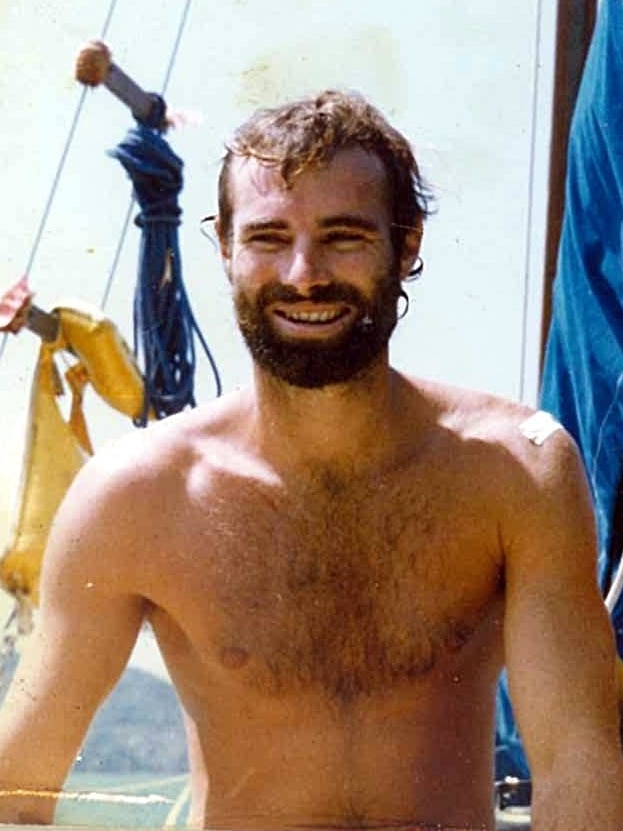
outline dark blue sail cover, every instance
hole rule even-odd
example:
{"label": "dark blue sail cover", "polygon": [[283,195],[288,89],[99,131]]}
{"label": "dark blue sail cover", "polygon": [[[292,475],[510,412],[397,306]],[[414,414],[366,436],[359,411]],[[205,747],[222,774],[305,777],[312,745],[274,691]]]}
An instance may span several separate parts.
{"label": "dark blue sail cover", "polygon": [[[623,465],[623,0],[602,0],[574,111],[569,140],[565,208],[554,289],[552,313],[541,392],[541,407],[555,415],[576,439],[584,461],[595,508],[599,542],[598,575],[605,596],[621,559],[614,518]],[[509,708],[505,680],[499,690],[497,740],[499,774],[506,763],[516,767],[515,775],[526,775],[525,760]],[[623,655],[623,602],[618,602],[612,615],[619,653]]]}
{"label": "dark blue sail cover", "polygon": [[[553,313],[547,348],[540,405],[554,414],[576,439],[584,461],[595,506],[599,540],[599,577],[603,592],[607,592],[620,559],[620,551],[612,551],[614,513],[623,465],[623,15],[622,0],[602,0],[596,27],[578,97],[570,137],[565,212],[553,298]],[[613,617],[620,652],[623,648],[623,603],[617,603]]]}

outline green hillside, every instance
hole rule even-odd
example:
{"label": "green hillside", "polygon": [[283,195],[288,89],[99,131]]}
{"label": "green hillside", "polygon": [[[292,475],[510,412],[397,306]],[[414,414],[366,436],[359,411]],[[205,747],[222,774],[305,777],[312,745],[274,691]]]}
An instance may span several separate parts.
{"label": "green hillside", "polygon": [[[101,707],[93,722],[74,766],[75,772],[108,774],[113,773],[129,774],[138,773],[172,774],[185,773],[188,768],[185,739],[181,713],[176,693],[170,684],[141,669],[128,668],[111,694]],[[0,700],[2,699],[14,667],[10,665],[0,683]]]}
{"label": "green hillside", "polygon": [[75,767],[82,772],[118,773],[146,772],[163,774],[182,773],[188,770],[185,738],[181,713],[176,693],[170,684],[140,669],[131,668],[126,670],[114,691],[100,709],[92,724]]}

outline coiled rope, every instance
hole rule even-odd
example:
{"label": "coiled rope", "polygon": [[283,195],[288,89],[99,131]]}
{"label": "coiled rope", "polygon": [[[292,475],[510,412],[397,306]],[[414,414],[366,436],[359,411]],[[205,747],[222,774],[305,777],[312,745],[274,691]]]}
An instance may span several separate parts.
{"label": "coiled rope", "polygon": [[[223,390],[215,360],[193,314],[181,277],[180,266],[181,258],[176,247],[172,261],[172,285],[164,292],[155,284],[153,275],[148,279],[139,271],[139,282],[135,293],[134,314],[134,353],[143,357],[146,393],[144,415],[136,423],[142,426],[146,423],[148,411],[161,418],[195,403],[193,390],[196,356],[194,338],[196,336],[209,362],[214,379],[217,397]],[[29,256],[25,274],[30,274],[38,251],[82,112],[87,88],[84,86],[80,96]],[[130,198],[100,302],[101,309],[106,309],[135,207],[135,193]],[[186,0],[181,13],[159,97],[164,108],[164,99],[177,58],[193,0]],[[105,38],[118,1],[111,0],[101,36]],[[136,223],[145,229],[152,220],[145,210]],[[6,334],[0,348],[1,359],[6,342]]]}
{"label": "coiled rope", "polygon": [[[127,234],[135,207],[135,199],[131,196],[125,215],[118,241],[100,305],[102,309],[106,307],[117,270]],[[177,57],[189,14],[192,0],[186,0],[179,23],[178,28],[160,92],[161,97],[165,98],[172,73]]]}

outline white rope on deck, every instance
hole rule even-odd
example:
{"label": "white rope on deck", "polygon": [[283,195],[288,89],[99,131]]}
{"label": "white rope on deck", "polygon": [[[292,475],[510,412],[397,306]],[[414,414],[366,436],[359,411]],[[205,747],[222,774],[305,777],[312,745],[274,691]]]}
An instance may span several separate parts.
{"label": "white rope on deck", "polygon": [[610,614],[612,614],[617,604],[623,590],[623,555],[618,568],[615,579],[608,592],[605,603]]}
{"label": "white rope on deck", "polygon": [[150,794],[142,796],[133,796],[128,794],[92,791],[84,792],[26,789],[18,789],[0,790],[0,797],[27,797],[52,798],[80,802],[98,802],[137,805],[163,804],[174,805],[174,800],[157,794]]}

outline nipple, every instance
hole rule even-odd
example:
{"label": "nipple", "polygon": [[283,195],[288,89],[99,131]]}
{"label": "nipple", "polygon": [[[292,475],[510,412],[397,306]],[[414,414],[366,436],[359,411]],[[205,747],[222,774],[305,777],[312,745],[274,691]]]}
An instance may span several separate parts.
{"label": "nipple", "polygon": [[245,649],[238,647],[222,647],[220,654],[220,658],[223,666],[229,669],[239,669],[246,665],[249,659],[249,654]]}

